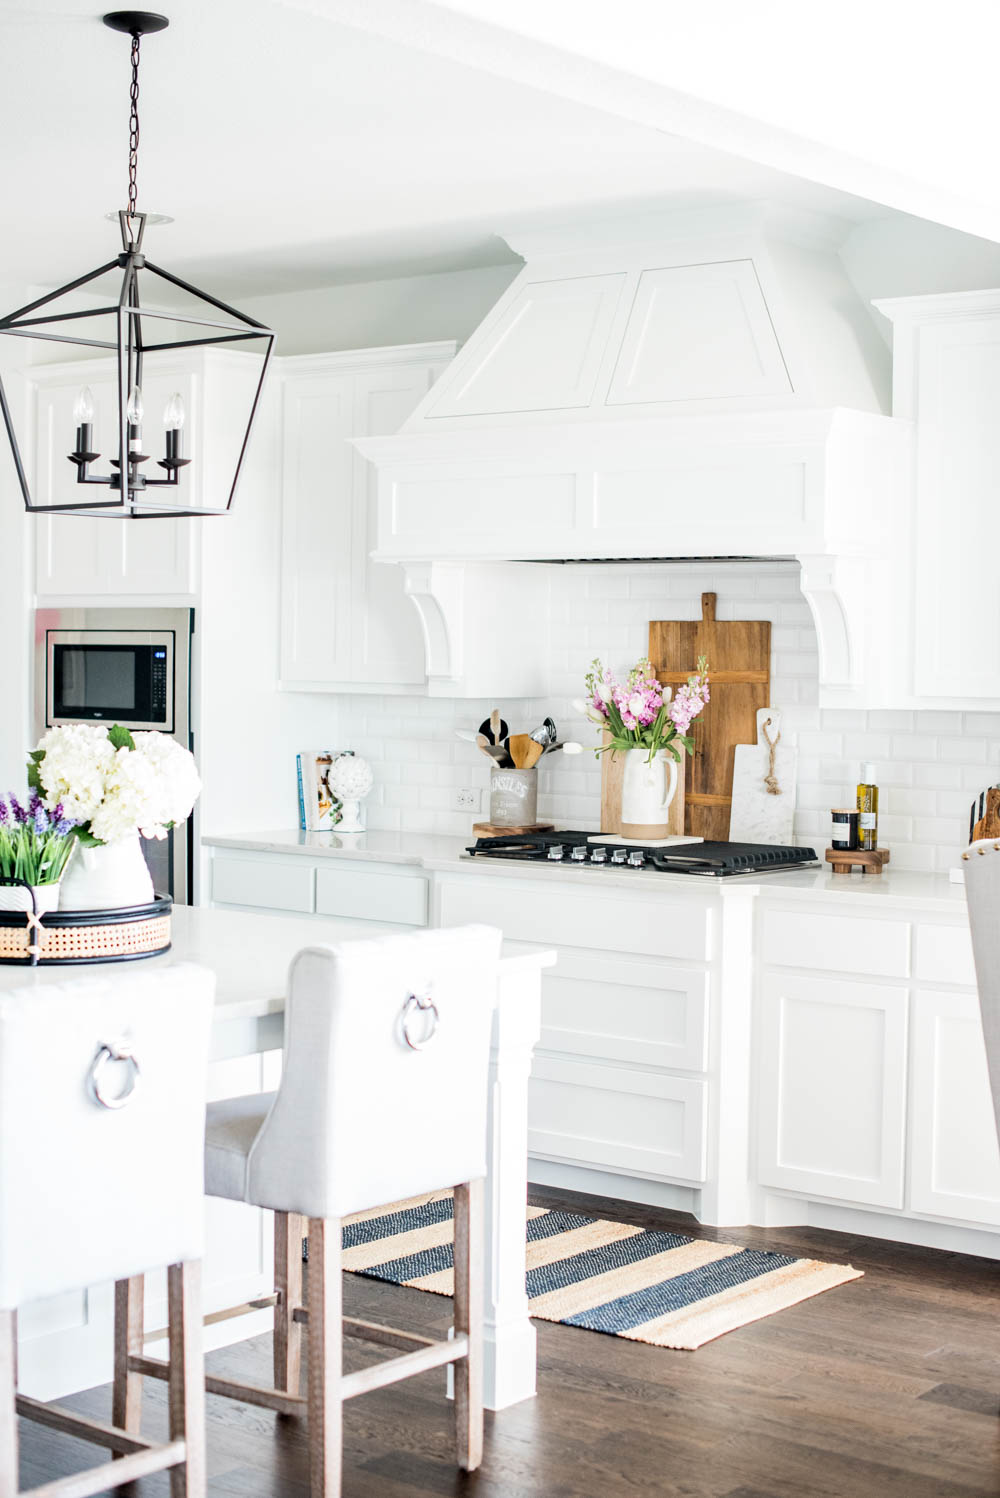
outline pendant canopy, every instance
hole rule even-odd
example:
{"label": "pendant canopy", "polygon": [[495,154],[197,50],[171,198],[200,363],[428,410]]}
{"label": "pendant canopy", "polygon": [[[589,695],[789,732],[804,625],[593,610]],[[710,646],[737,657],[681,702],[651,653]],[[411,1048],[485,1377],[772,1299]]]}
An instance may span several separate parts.
{"label": "pendant canopy", "polygon": [[[63,471],[48,465],[37,476],[33,494],[6,390],[0,379],[0,406],[25,507],[31,513],[74,513],[139,519],[228,513],[239,481],[274,342],[274,332],[256,320],[145,258],[143,245],[147,216],[136,209],[138,141],[138,76],[140,36],[167,28],[167,18],[151,12],[125,11],[106,14],[104,24],[132,36],[128,208],[120,211],[121,253],[56,290],[0,318],[0,335],[42,340],[94,351],[95,357],[78,366],[81,386],[71,412],[55,412],[60,437],[65,419],[65,455],[72,469]],[[199,450],[186,456],[184,389],[194,390],[192,357],[180,351],[242,345],[223,362],[228,432],[197,432]],[[162,401],[162,436],[148,443],[143,434],[146,411]],[[154,306],[143,299],[142,293],[155,288],[159,300]],[[152,453],[142,449],[163,444],[151,469]],[[211,444],[212,462],[204,460]]]}

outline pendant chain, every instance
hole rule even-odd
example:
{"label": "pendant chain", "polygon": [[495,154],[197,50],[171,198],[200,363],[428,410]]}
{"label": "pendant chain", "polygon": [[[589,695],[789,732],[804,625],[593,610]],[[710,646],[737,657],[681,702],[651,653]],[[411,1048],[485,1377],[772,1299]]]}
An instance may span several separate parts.
{"label": "pendant chain", "polygon": [[138,110],[139,88],[138,74],[140,55],[140,36],[133,33],[131,52],[130,123],[128,207],[128,218],[130,230],[136,214],[137,192],[137,164],[139,140],[139,119]]}

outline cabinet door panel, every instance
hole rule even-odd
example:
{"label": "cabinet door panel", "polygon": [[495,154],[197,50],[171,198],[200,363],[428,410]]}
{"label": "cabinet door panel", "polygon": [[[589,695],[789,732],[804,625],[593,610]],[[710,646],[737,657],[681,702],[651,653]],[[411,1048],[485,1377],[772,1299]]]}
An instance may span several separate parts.
{"label": "cabinet door panel", "polygon": [[[920,328],[917,397],[919,427],[916,526],[915,692],[932,697],[1000,697],[1000,658],[995,647],[1000,630],[1000,591],[995,586],[992,560],[1000,546],[1000,514],[995,503],[996,475],[1000,466],[1000,425],[994,416],[1000,383],[1000,323],[992,315],[980,319],[963,316],[952,322]],[[975,557],[984,559],[979,572],[970,569],[968,538],[974,537]]]}
{"label": "cabinet door panel", "polygon": [[316,375],[289,379],[284,390],[283,444],[282,605],[281,675],[286,684],[347,680],[351,667],[350,596],[352,581],[352,504],[353,452],[348,443],[353,430],[352,383],[348,376]]}
{"label": "cabinet door panel", "polygon": [[[373,561],[370,553],[377,547],[377,472],[360,454],[355,453],[354,518],[354,588],[352,677],[360,682],[422,685],[425,679],[424,648],[413,604],[404,594],[402,569],[396,564]],[[396,433],[431,387],[436,367],[416,365],[372,370],[357,377],[355,403],[355,436],[380,436]]]}
{"label": "cabinet door panel", "polygon": [[824,1196],[897,1208],[903,1206],[903,1179],[906,1066],[907,993],[905,988],[767,974],[762,982],[758,1076],[758,1175],[761,1183]]}
{"label": "cabinet door panel", "polygon": [[910,1206],[914,1210],[1000,1226],[1000,1156],[977,996],[921,989],[915,994],[911,1129]]}

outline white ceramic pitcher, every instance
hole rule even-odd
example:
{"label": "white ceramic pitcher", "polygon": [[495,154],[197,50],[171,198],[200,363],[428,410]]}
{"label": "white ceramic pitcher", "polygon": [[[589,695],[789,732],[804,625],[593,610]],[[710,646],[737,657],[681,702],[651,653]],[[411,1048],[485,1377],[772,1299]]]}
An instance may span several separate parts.
{"label": "white ceramic pitcher", "polygon": [[645,841],[662,839],[668,836],[667,813],[677,788],[677,764],[665,749],[658,750],[650,761],[648,751],[642,747],[626,750],[622,793],[621,816],[621,833],[623,837]]}

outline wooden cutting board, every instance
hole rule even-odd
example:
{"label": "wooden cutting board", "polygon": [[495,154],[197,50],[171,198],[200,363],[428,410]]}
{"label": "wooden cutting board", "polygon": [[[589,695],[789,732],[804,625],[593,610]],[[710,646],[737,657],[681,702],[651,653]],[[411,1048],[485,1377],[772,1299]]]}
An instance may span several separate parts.
{"label": "wooden cutting board", "polygon": [[735,746],[755,742],[758,709],[769,706],[771,625],[769,621],[716,621],[716,594],[705,592],[702,596],[702,619],[697,621],[651,621],[649,628],[649,655],[657,679],[675,689],[696,671],[699,656],[708,658],[711,700],[704,712],[694,720],[695,754],[688,764],[685,798],[685,833],[710,839],[727,840],[729,836]]}

